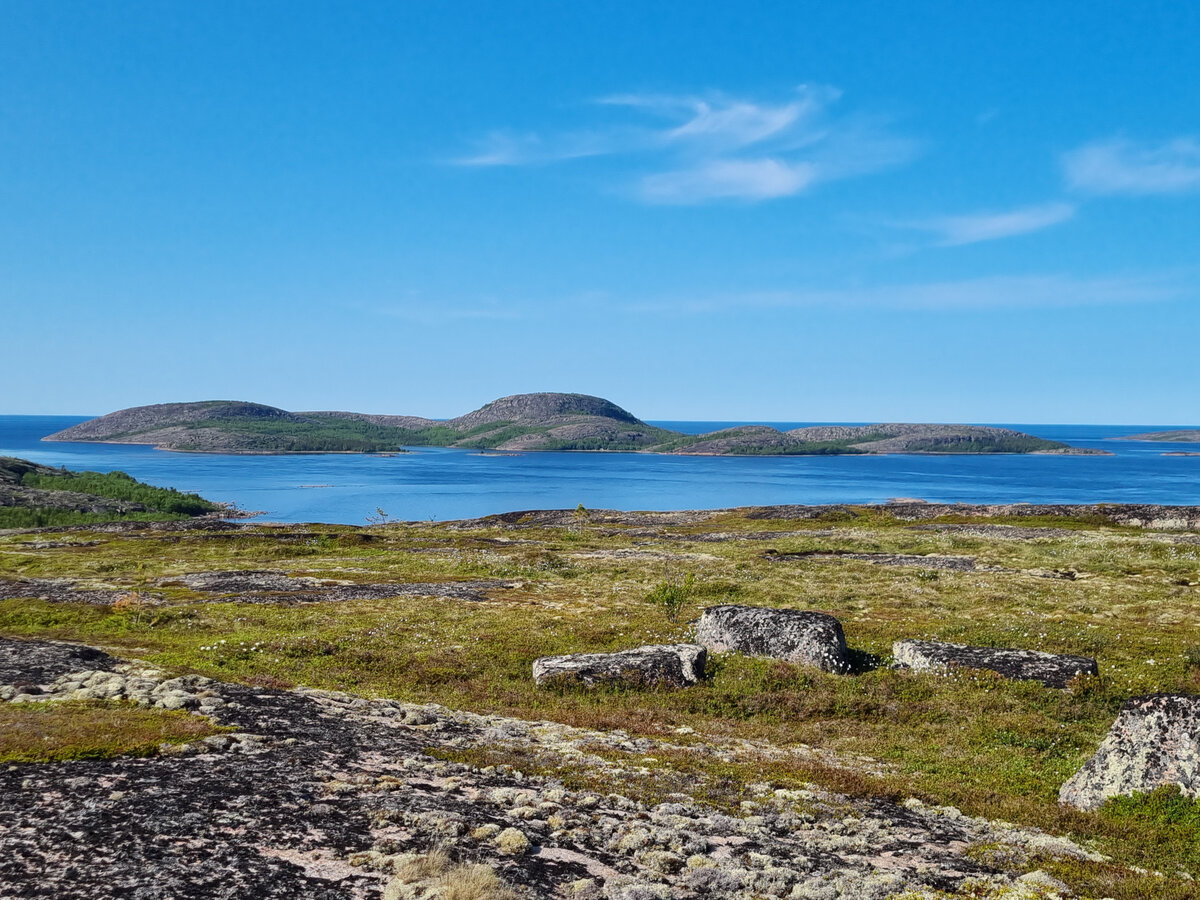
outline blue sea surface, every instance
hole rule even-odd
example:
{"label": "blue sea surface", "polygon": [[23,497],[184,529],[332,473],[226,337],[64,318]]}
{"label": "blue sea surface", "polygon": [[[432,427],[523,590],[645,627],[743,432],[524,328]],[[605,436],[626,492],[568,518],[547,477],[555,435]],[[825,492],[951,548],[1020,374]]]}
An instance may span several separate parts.
{"label": "blue sea surface", "polygon": [[[516,455],[488,455],[466,450],[424,447],[396,456],[340,455],[257,456],[173,453],[135,445],[40,442],[42,437],[84,420],[88,417],[0,416],[0,454],[78,470],[123,471],[147,483],[173,487],[260,512],[270,521],[362,524],[379,509],[401,520],[449,520],[524,509],[589,507],[634,510],[665,510],[778,504],[877,503],[901,496],[937,502],[1142,503],[1200,505],[1200,457],[1163,457],[1165,451],[1200,451],[1200,444],[1113,441],[1109,438],[1163,429],[1159,426],[1005,425],[1049,439],[1111,451],[1114,456],[960,455],[936,456],[696,457],[625,453],[535,452]],[[696,434],[742,423],[714,422],[654,422],[661,426]],[[817,423],[768,423],[784,429]]]}

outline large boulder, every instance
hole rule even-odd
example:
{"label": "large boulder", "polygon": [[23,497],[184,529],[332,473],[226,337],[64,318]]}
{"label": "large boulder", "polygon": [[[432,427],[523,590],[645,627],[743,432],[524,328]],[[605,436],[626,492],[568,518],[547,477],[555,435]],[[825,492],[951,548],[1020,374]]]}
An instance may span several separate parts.
{"label": "large boulder", "polygon": [[533,664],[533,676],[538,685],[555,684],[592,686],[599,684],[622,684],[637,687],[686,687],[702,680],[707,654],[703,647],[692,644],[650,645],[618,652],[539,657]]}
{"label": "large boulder", "polygon": [[1010,679],[1039,681],[1047,687],[1064,688],[1078,675],[1098,675],[1097,661],[1087,657],[1053,654],[1031,650],[979,647],[919,640],[902,640],[894,643],[893,654],[896,664],[917,671],[947,671],[953,668],[961,668],[989,670]]}
{"label": "large boulder", "polygon": [[1168,785],[1178,785],[1182,793],[1195,798],[1200,797],[1200,695],[1153,695],[1128,699],[1094,756],[1060,788],[1059,802],[1085,810],[1097,808],[1111,797],[1149,791]]}
{"label": "large boulder", "polygon": [[852,667],[841,624],[837,619],[827,613],[733,605],[706,608],[696,628],[696,641],[712,651],[737,651],[749,655],[775,658],[794,663],[814,666],[824,671],[842,674],[850,672]]}

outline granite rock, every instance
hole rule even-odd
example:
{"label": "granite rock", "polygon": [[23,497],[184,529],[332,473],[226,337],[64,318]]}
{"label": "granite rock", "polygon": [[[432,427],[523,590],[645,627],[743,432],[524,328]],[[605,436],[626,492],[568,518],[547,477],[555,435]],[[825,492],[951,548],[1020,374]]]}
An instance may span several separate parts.
{"label": "granite rock", "polygon": [[1098,675],[1097,661],[1087,657],[1053,654],[1037,651],[1017,649],[980,647],[920,640],[901,640],[893,644],[893,655],[897,665],[919,671],[947,671],[954,668],[978,669],[989,670],[1010,679],[1039,681],[1047,687],[1064,688],[1078,675]]}
{"label": "granite rock", "polygon": [[713,652],[735,651],[750,655],[775,658],[794,663],[816,666],[824,671],[842,674],[851,672],[852,666],[840,621],[828,614],[818,612],[731,605],[706,608],[696,628],[697,642]]}
{"label": "granite rock", "polygon": [[1125,703],[1117,719],[1091,759],[1062,786],[1058,797],[1061,803],[1087,810],[1098,807],[1111,797],[1149,791],[1168,785],[1178,785],[1183,794],[1200,798],[1200,696],[1160,694],[1133,698]]}
{"label": "granite rock", "polygon": [[707,653],[703,647],[692,644],[672,645],[650,645],[612,653],[582,654],[544,657],[536,660],[533,666],[533,675],[537,684],[572,683],[590,686],[603,683],[642,686],[686,687],[702,680]]}

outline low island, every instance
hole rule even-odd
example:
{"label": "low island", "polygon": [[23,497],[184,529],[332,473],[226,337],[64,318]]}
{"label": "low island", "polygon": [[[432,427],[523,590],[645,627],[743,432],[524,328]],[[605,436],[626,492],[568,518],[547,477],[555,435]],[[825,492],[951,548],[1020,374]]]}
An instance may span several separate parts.
{"label": "low island", "polygon": [[969,425],[914,424],[830,425],[781,430],[765,425],[746,425],[695,436],[650,425],[608,400],[588,395],[565,393],[532,393],[503,397],[465,415],[446,420],[336,411],[292,412],[266,405],[240,401],[212,401],[162,404],[123,409],[47,436],[43,440],[144,444],[173,451],[229,453],[396,452],[408,447],[431,446],[508,451],[618,451],[720,456],[763,456],[902,453],[910,454],[983,453],[1096,453],[1010,429]]}
{"label": "low island", "polygon": [[1174,429],[1117,437],[1112,440],[1155,442],[1186,443],[1200,443],[1200,428],[1186,428],[1182,429]]}

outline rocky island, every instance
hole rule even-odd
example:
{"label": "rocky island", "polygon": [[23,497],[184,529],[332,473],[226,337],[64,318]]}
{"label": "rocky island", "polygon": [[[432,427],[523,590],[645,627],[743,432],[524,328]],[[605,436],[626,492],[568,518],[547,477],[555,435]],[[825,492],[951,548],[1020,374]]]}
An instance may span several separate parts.
{"label": "rocky island", "polygon": [[1143,433],[1113,438],[1111,440],[1131,441],[1183,443],[1200,443],[1200,429],[1192,428],[1182,428],[1169,430]]}
{"label": "rocky island", "polygon": [[148,444],[164,450],[228,453],[397,452],[406,447],[435,446],[507,451],[626,451],[717,456],[913,453],[1095,453],[1009,429],[970,425],[900,424],[807,427],[783,431],[764,425],[743,426],[700,435],[690,435],[652,426],[608,400],[583,394],[535,393],[503,397],[465,415],[446,420],[335,411],[295,412],[241,400],[162,404],[130,408],[96,418],[48,436],[43,440]]}

